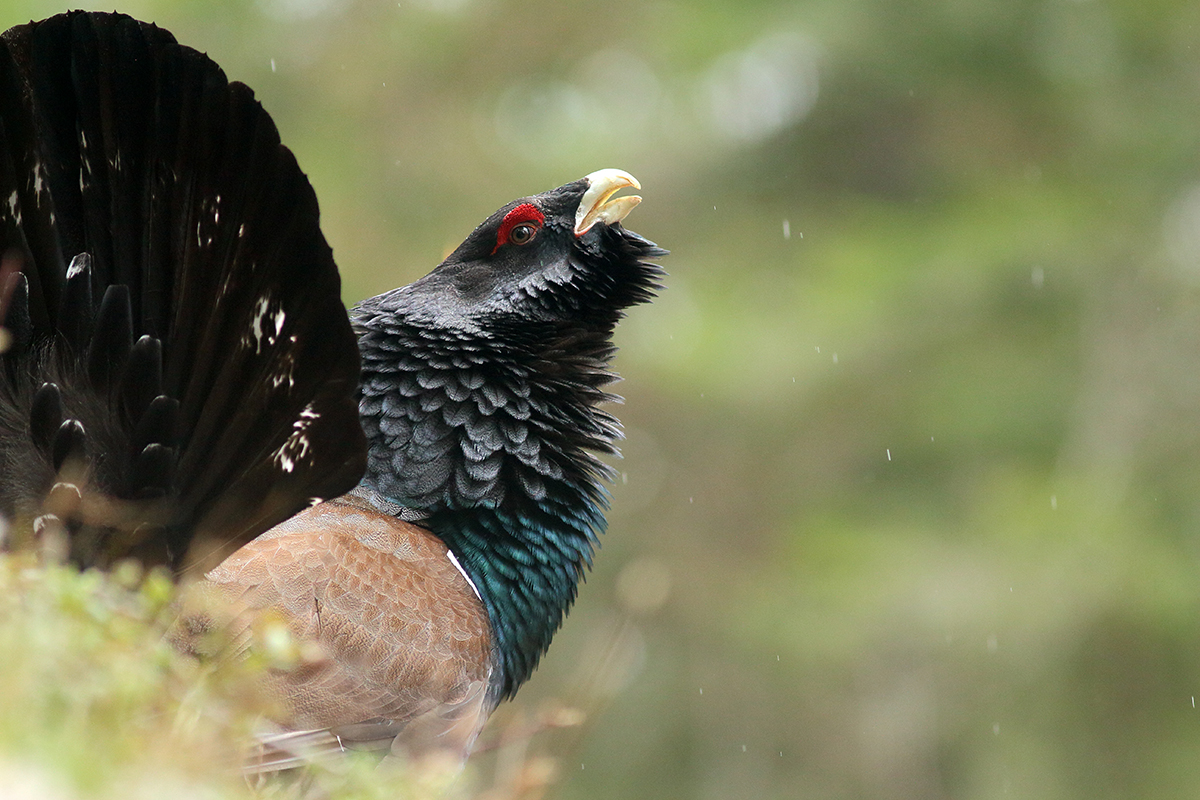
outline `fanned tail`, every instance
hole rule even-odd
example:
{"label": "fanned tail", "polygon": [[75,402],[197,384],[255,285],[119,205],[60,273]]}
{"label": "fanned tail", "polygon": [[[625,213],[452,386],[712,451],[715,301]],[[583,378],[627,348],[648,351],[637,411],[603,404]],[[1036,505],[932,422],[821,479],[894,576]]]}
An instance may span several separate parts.
{"label": "fanned tail", "polygon": [[64,535],[70,559],[81,565],[104,564],[131,555],[150,563],[207,566],[315,499],[340,495],[356,484],[364,469],[365,447],[357,413],[358,351],[340,296],[340,278],[319,227],[316,195],[249,88],[232,82],[205,55],[177,44],[170,33],[118,14],[73,12],[8,30],[0,48],[0,291],[8,345],[0,372],[0,508],[11,520],[10,547],[23,536]]}

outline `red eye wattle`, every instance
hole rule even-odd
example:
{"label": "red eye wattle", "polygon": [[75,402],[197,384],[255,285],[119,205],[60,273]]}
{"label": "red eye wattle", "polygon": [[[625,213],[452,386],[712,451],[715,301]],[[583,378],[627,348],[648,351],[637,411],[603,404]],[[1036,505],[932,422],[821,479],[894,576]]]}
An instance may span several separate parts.
{"label": "red eye wattle", "polygon": [[524,245],[533,240],[544,223],[544,214],[537,208],[531,204],[526,203],[518,206],[509,212],[502,220],[497,236],[496,244],[492,252],[494,253],[506,244]]}

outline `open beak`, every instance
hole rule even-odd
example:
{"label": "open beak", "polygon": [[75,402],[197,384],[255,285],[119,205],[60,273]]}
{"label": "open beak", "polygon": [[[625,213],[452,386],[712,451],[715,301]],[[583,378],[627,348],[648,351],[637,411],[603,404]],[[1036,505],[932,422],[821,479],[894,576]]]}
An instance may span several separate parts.
{"label": "open beak", "polygon": [[637,180],[630,174],[618,169],[603,169],[585,176],[590,186],[582,197],[577,211],[574,232],[576,237],[584,236],[598,221],[610,225],[622,221],[635,206],[641,202],[641,197],[634,195],[612,198],[615,193],[624,188],[631,187],[635,189],[641,188]]}

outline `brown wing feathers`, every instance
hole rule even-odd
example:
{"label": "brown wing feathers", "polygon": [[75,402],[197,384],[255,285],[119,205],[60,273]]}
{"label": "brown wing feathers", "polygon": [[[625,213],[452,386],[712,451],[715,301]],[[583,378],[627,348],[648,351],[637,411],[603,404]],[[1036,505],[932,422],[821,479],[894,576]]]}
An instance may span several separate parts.
{"label": "brown wing feathers", "polygon": [[[278,672],[269,678],[271,696],[281,699],[286,717],[277,720],[293,731],[331,729],[349,744],[386,746],[403,729],[407,747],[417,751],[435,745],[463,758],[495,702],[487,696],[491,673],[491,639],[486,613],[464,574],[454,565],[444,544],[425,530],[379,512],[353,495],[306,510],[242,548],[206,576],[240,616],[234,630],[248,628],[256,613],[269,609],[281,616],[297,639],[318,644],[320,651],[299,669]],[[420,742],[415,729],[425,726],[427,742]]]}

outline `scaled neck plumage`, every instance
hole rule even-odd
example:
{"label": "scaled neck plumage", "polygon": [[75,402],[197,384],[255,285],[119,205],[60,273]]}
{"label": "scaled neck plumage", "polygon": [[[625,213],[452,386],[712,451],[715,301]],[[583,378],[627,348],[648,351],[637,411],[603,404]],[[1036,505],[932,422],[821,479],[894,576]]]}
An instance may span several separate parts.
{"label": "scaled neck plumage", "polygon": [[551,347],[556,362],[485,336],[466,342],[459,335],[414,325],[394,316],[363,322],[363,396],[361,409],[370,447],[365,485],[385,498],[425,514],[424,525],[447,544],[477,588],[492,622],[503,667],[503,694],[509,694],[529,676],[576,595],[577,586],[603,529],[607,495],[601,482],[609,472],[592,452],[611,452],[619,431],[615,418],[594,406],[610,397],[600,388],[614,378],[604,367],[613,350],[607,343],[576,336]]}

